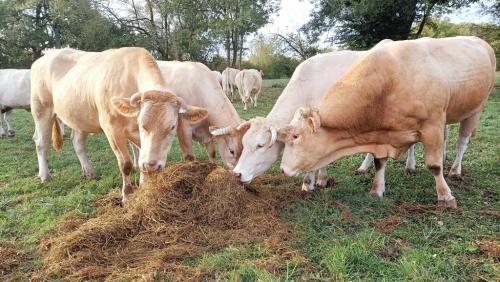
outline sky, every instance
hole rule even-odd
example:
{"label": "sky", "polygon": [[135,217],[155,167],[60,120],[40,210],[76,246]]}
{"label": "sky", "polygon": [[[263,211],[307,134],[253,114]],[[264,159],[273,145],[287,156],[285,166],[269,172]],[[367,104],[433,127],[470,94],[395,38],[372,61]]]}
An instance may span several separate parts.
{"label": "sky", "polygon": [[[308,21],[310,13],[314,7],[308,0],[281,0],[281,8],[278,14],[273,15],[270,23],[260,29],[259,32],[263,34],[282,33],[291,32],[295,31]],[[450,14],[445,15],[445,17],[449,18],[451,22],[456,23],[467,22],[480,23],[491,22],[494,20],[492,16],[486,15],[482,15],[482,10],[479,3],[475,3],[469,7],[460,9]]]}

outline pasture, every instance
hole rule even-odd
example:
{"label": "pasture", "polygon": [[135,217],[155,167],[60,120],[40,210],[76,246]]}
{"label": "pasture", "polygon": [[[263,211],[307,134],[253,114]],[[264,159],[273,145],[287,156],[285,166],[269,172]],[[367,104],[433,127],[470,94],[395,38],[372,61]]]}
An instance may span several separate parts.
{"label": "pasture", "polygon": [[[417,171],[415,175],[405,175],[404,160],[389,160],[386,176],[387,188],[383,201],[368,196],[374,170],[365,175],[355,175],[354,171],[363,160],[361,155],[343,159],[329,166],[329,176],[335,178],[334,186],[318,191],[310,198],[296,201],[281,211],[281,217],[291,224],[298,237],[287,246],[300,256],[302,260],[280,259],[284,254],[277,253],[263,245],[251,242],[231,246],[214,253],[209,253],[184,263],[211,269],[218,280],[239,281],[288,281],[292,280],[323,281],[339,280],[418,281],[492,281],[500,279],[500,116],[500,84],[497,83],[463,161],[464,180],[447,180],[460,207],[456,210],[445,210],[435,206],[436,196],[433,176],[424,168],[421,145],[417,146]],[[41,269],[41,260],[38,250],[39,243],[54,232],[58,223],[68,217],[85,219],[93,217],[96,212],[94,202],[99,196],[121,188],[121,179],[115,158],[104,135],[89,136],[88,153],[100,180],[86,180],[82,175],[80,166],[72,147],[67,128],[64,146],[61,152],[50,151],[49,166],[53,175],[53,182],[41,185],[37,179],[38,167],[34,143],[31,139],[33,134],[33,122],[30,113],[18,109],[14,114],[16,137],[0,139],[0,281],[27,280]],[[243,114],[241,101],[237,100],[235,105],[242,118],[247,119],[257,115],[266,116],[288,80],[266,80],[257,110],[249,107],[249,111]],[[2,252],[6,250],[6,246],[15,246],[22,258],[20,264],[3,261]],[[448,167],[454,156],[458,125],[452,125],[448,147]],[[177,141],[169,155],[169,164],[182,161]],[[199,159],[206,159],[206,155],[199,145],[195,148]],[[295,189],[300,189],[301,178],[294,180]],[[279,164],[275,165],[268,173],[277,174]],[[138,182],[138,173],[133,178]]]}

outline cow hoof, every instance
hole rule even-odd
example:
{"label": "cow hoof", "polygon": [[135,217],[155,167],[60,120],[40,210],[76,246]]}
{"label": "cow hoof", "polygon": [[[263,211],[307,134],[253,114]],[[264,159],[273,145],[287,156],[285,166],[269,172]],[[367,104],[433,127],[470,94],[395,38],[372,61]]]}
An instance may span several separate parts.
{"label": "cow hoof", "polygon": [[42,183],[46,183],[51,181],[52,180],[52,176],[49,174],[50,175],[41,176],[39,175],[40,182]]}
{"label": "cow hoof", "polygon": [[438,206],[443,207],[455,209],[457,209],[457,203],[455,198],[454,198],[450,200],[438,200]]}
{"label": "cow hoof", "polygon": [[449,178],[451,179],[458,180],[462,181],[463,180],[463,176],[459,173],[455,171],[451,170],[448,175]]}
{"label": "cow hoof", "polygon": [[194,156],[189,155],[184,157],[185,161],[194,161],[195,160]]}
{"label": "cow hoof", "polygon": [[382,199],[383,197],[383,192],[380,192],[373,190],[372,189],[369,193],[369,195],[373,197],[373,198]]}
{"label": "cow hoof", "polygon": [[15,131],[11,130],[9,131],[8,132],[7,137],[11,138],[14,137],[15,137]]}
{"label": "cow hoof", "polygon": [[85,178],[89,180],[98,180],[101,178],[94,173],[92,172],[86,172],[88,173],[84,173]]}
{"label": "cow hoof", "polygon": [[318,180],[315,185],[315,187],[320,188],[333,187],[335,183],[334,179],[330,177],[326,178],[328,179],[320,180]]}
{"label": "cow hoof", "polygon": [[408,175],[415,175],[416,173],[416,169],[414,168],[405,168],[405,174]]}

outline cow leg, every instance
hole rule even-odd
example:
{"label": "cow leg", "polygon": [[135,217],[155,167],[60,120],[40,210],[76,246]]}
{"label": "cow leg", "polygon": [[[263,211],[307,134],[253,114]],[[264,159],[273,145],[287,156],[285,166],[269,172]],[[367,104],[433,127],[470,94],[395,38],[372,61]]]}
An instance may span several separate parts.
{"label": "cow leg", "polygon": [[0,138],[4,137],[5,133],[3,127],[3,123],[2,125],[3,121],[2,122],[3,118],[3,115],[0,114]]}
{"label": "cow leg", "polygon": [[462,160],[464,154],[466,150],[472,134],[478,123],[480,114],[478,113],[464,120],[460,123],[459,134],[456,145],[456,156],[453,164],[451,168],[449,173],[449,177],[460,179],[462,178],[461,170]]}
{"label": "cow leg", "polygon": [[47,162],[49,144],[51,139],[52,129],[55,117],[51,108],[38,105],[33,108],[32,114],[34,119],[35,127],[35,141],[38,160],[39,169],[39,173],[38,175],[42,183],[46,182],[51,180],[51,174],[50,174]]}
{"label": "cow leg", "polygon": [[214,142],[212,141],[205,143],[204,145],[207,152],[208,157],[210,161],[215,161],[216,155],[216,147]]}
{"label": "cow leg", "polygon": [[315,177],[315,173],[313,172],[309,172],[304,175],[303,183],[301,189],[304,192],[312,192],[315,188],[314,183]]}
{"label": "cow leg", "polygon": [[363,174],[367,172],[370,168],[374,159],[373,155],[369,153],[367,153],[365,158],[360,167],[356,170],[356,174]]}
{"label": "cow leg", "polygon": [[254,108],[257,108],[257,100],[260,94],[261,90],[260,88],[255,94],[254,97]]}
{"label": "cow leg", "polygon": [[387,158],[376,158],[374,159],[375,167],[376,171],[371,190],[370,191],[370,195],[374,196],[375,197],[382,198],[385,190],[385,170],[387,162]]}
{"label": "cow leg", "polygon": [[447,144],[449,137],[449,127],[450,126],[446,125],[444,131],[444,135],[443,152],[443,166],[445,166],[447,161]]}
{"label": "cow leg", "polygon": [[63,122],[58,118],[57,117],[58,121],[60,127],[61,133],[64,138],[65,135],[65,126]]}
{"label": "cow leg", "polygon": [[4,119],[7,125],[7,136],[10,137],[14,137],[15,135],[15,130],[13,127],[13,121],[12,114],[12,110],[11,110],[4,113]]}
{"label": "cow leg", "polygon": [[414,174],[416,171],[415,149],[415,144],[414,144],[410,146],[407,152],[407,156],[405,170],[407,174]]}
{"label": "cow leg", "polygon": [[248,109],[247,110],[247,106],[248,98],[247,97],[243,97],[242,95],[242,101],[244,105],[244,109],[243,109],[246,113]]}
{"label": "cow leg", "polygon": [[86,150],[86,140],[88,136],[88,133],[81,132],[73,129],[71,136],[75,152],[80,162],[84,176],[88,179],[95,178],[95,174],[91,164],[88,158]]}
{"label": "cow leg", "polygon": [[131,183],[131,175],[133,167],[132,161],[129,153],[127,149],[127,137],[123,135],[113,131],[104,129],[104,131],[111,147],[117,159],[122,177],[123,181],[122,188],[122,204],[125,205],[128,197],[133,191]]}
{"label": "cow leg", "polygon": [[424,146],[425,158],[426,167],[433,173],[435,180],[438,199],[439,203],[449,207],[456,208],[457,206],[456,200],[452,194],[450,189],[443,176],[443,157],[444,127],[435,126],[435,121],[430,126],[421,131],[421,140]]}
{"label": "cow leg", "polygon": [[325,167],[323,167],[318,170],[318,177],[315,186],[321,188],[323,188],[327,186],[328,184],[328,179],[327,168]]}
{"label": "cow leg", "polygon": [[184,160],[186,160],[190,161],[195,159],[194,155],[193,146],[193,130],[191,126],[180,118],[179,118],[177,130],[177,133],[180,145]]}

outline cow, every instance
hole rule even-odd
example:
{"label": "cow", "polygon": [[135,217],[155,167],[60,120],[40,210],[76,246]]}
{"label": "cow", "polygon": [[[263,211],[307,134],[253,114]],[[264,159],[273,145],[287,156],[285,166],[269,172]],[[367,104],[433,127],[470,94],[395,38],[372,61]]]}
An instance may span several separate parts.
{"label": "cow", "polygon": [[[247,183],[252,181],[254,177],[260,175],[270,168],[279,156],[284,144],[273,140],[273,133],[279,128],[287,124],[292,120],[295,110],[299,107],[316,106],[322,96],[335,81],[365,52],[361,51],[341,51],[317,55],[306,60],[297,67],[288,84],[267,117],[257,117],[241,125],[240,128],[248,128],[243,138],[243,150],[242,155],[233,171],[242,182]],[[318,179],[315,184],[315,175],[312,171],[305,175],[301,191],[310,192],[317,187],[325,187],[328,181],[326,167],[320,169],[318,173]],[[413,151],[408,151],[408,159],[413,159]],[[270,144],[270,146],[262,146],[257,150],[259,144]],[[366,158],[373,163],[369,153]]]}
{"label": "cow", "polygon": [[237,88],[235,81],[236,74],[237,75],[240,71],[240,70],[232,68],[227,67],[222,73],[222,85],[224,93],[229,97],[229,93],[232,101],[234,101],[234,92]]}
{"label": "cow", "polygon": [[[15,130],[13,126],[12,113],[12,109],[21,109],[30,110],[30,69],[4,69],[0,71],[0,110],[4,117],[4,119],[7,125],[7,137],[15,137]],[[2,126],[2,120],[0,116],[0,137],[3,137],[5,133]],[[60,122],[61,132],[64,133],[64,124]]]}
{"label": "cow", "polygon": [[39,175],[41,182],[49,181],[51,177],[47,164],[48,147],[51,134],[54,148],[58,150],[63,146],[56,116],[73,129],[73,144],[86,178],[95,176],[86,153],[85,142],[89,133],[104,133],[117,159],[122,177],[122,204],[126,202],[128,195],[132,193],[131,179],[132,163],[127,148],[128,139],[140,148],[139,163],[141,174],[158,171],[163,168],[176,131],[178,120],[194,123],[203,121],[209,113],[204,109],[187,105],[183,100],[168,90],[159,68],[154,58],[144,48],[124,48],[108,50],[103,52],[85,52],[67,48],[48,52],[33,63],[31,82],[31,106],[37,134],[35,140],[39,166]]}
{"label": "cow", "polygon": [[218,82],[221,87],[222,87],[223,83],[222,85],[222,76],[221,72],[214,70],[212,71],[211,71],[214,77]]}
{"label": "cow", "polygon": [[235,78],[235,82],[241,99],[244,105],[244,111],[247,111],[247,103],[249,99],[255,108],[257,107],[257,99],[261,92],[262,86],[262,80],[263,72],[253,69],[244,69],[237,74]]}
{"label": "cow", "polygon": [[232,169],[235,165],[241,153],[242,147],[241,143],[242,133],[234,129],[240,124],[241,120],[236,110],[224,93],[208,67],[201,63],[189,62],[167,61],[158,61],[159,68],[169,88],[186,102],[191,105],[202,107],[208,110],[208,117],[202,122],[194,124],[180,120],[177,132],[182,152],[185,159],[194,159],[194,154],[192,144],[192,138],[205,146],[210,160],[214,160],[216,154],[215,147],[215,143],[217,143],[220,155],[226,167]]}
{"label": "cow", "polygon": [[[30,110],[30,70],[22,69],[4,69],[0,71],[0,108],[7,125],[7,137],[15,137],[15,132],[12,122],[12,109],[23,109]],[[0,118],[0,138],[5,134],[2,126],[1,117]]]}
{"label": "cow", "polygon": [[481,113],[494,86],[496,63],[494,51],[487,43],[476,37],[454,37],[441,39],[422,38],[417,40],[399,41],[376,46],[359,59],[325,94],[316,108],[299,108],[291,124],[278,130],[277,138],[286,144],[280,168],[288,175],[292,176],[322,167],[342,157],[359,153],[372,153],[375,158],[376,173],[370,194],[382,198],[385,188],[384,174],[387,158],[397,158],[415,142],[423,142],[426,166],[434,175],[439,204],[456,209],[457,202],[443,176],[443,155],[444,129],[446,124],[460,123],[456,160],[450,170],[451,175],[461,173],[461,161],[471,135],[476,127]]}

